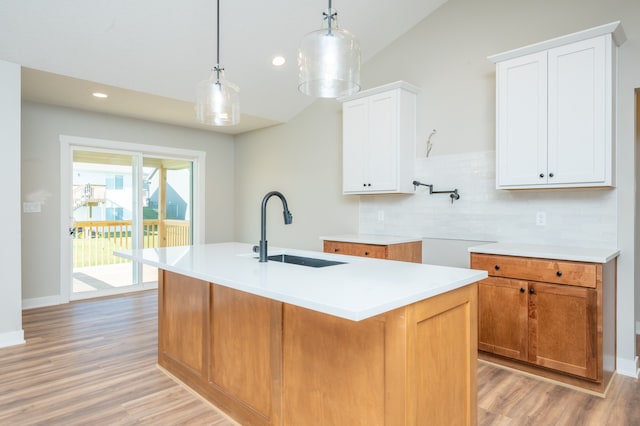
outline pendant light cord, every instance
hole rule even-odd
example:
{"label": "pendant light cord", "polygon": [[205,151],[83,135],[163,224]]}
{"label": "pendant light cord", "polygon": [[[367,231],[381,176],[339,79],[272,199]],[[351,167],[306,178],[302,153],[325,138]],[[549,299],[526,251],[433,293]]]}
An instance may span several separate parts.
{"label": "pendant light cord", "polygon": [[217,0],[217,56],[216,58],[218,66],[220,63],[220,2],[221,1]]}
{"label": "pendant light cord", "polygon": [[220,76],[220,72],[225,69],[220,67],[220,0],[217,0],[217,33],[216,38],[217,36],[216,57],[216,65],[213,70],[216,72],[216,78],[219,84]]}

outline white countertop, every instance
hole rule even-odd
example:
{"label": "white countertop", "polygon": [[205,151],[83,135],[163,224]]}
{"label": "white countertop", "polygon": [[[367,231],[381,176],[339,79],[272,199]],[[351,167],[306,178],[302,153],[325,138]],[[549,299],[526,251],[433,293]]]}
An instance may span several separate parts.
{"label": "white countertop", "polygon": [[320,239],[326,241],[332,241],[354,243],[380,245],[388,245],[422,241],[421,237],[396,236],[386,235],[360,234],[342,234],[344,235],[321,236]]}
{"label": "white countertop", "polygon": [[487,277],[486,271],[447,267],[298,250],[270,248],[269,255],[280,253],[348,262],[340,265],[318,268],[273,262],[259,263],[252,250],[252,245],[240,243],[222,243],[205,245],[116,251],[117,255],[170,271],[305,308],[356,321],[364,319],[462,287]]}
{"label": "white countertop", "polygon": [[564,260],[587,262],[606,263],[618,256],[620,253],[618,249],[602,248],[590,248],[538,245],[507,243],[493,243],[470,247],[468,252],[477,253],[529,257]]}

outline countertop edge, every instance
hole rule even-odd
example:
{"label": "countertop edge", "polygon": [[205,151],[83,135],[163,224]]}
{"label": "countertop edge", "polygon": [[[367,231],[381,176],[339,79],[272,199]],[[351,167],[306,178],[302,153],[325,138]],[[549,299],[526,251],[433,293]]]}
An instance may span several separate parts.
{"label": "countertop edge", "polygon": [[468,248],[469,253],[489,254],[538,258],[584,262],[603,263],[607,263],[619,256],[620,252],[618,249],[598,248],[570,247],[564,246],[519,244],[505,243],[492,243],[483,245],[473,246]]}
{"label": "countertop edge", "polygon": [[423,238],[414,236],[401,236],[389,235],[367,234],[344,234],[340,235],[336,235],[320,236],[319,239],[323,241],[333,241],[351,243],[379,245],[389,245],[416,242],[421,242]]}

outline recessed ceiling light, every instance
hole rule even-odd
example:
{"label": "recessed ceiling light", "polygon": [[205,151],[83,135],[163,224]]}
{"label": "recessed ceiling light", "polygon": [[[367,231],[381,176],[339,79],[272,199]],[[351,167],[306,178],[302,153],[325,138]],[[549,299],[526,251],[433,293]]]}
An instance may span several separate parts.
{"label": "recessed ceiling light", "polygon": [[281,66],[285,64],[286,60],[284,57],[280,56],[275,56],[272,60],[272,64],[277,67]]}
{"label": "recessed ceiling light", "polygon": [[104,93],[99,92],[96,92],[92,93],[93,96],[99,98],[108,98],[108,95]]}

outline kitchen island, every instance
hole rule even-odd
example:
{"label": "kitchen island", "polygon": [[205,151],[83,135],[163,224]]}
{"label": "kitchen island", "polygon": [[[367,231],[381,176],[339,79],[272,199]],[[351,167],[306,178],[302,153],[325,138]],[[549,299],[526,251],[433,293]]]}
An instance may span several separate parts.
{"label": "kitchen island", "polygon": [[175,247],[123,252],[118,254],[159,268],[159,317],[158,362],[161,367],[242,424],[287,425],[353,425],[476,424],[477,291],[475,282],[487,277],[487,272],[305,251],[270,249],[270,255],[282,253],[343,263],[318,268],[272,261],[259,263],[248,244],[226,243],[184,247]]}

